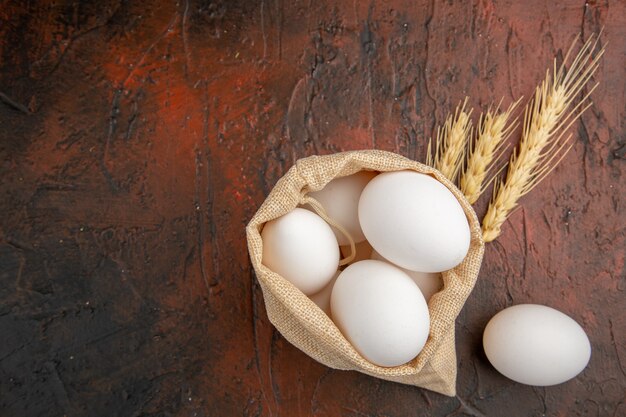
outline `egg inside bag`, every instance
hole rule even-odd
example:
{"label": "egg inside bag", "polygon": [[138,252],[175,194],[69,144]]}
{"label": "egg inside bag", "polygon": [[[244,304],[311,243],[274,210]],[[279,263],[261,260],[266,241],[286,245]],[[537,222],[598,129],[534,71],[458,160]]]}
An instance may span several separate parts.
{"label": "egg inside bag", "polygon": [[[378,173],[370,171],[361,171],[348,176],[337,178],[331,181],[321,190],[310,192],[309,196],[313,198],[320,203],[329,217],[345,228],[355,243],[364,242],[365,238],[358,219],[358,206],[360,197],[364,188]],[[349,245],[350,243],[348,239],[345,235],[334,229],[339,245]]]}
{"label": "egg inside bag", "polygon": [[428,337],[430,321],[427,304],[420,290],[410,277],[401,270],[383,261],[371,260],[364,260],[348,266],[338,277],[331,294],[331,307],[334,321],[345,336],[365,358],[380,366],[389,367],[401,365],[415,358],[423,347]]}
{"label": "egg inside bag", "polygon": [[266,224],[262,232],[262,237],[264,241],[263,256],[263,263],[292,283],[305,294],[314,294],[326,286],[333,277],[337,269],[339,261],[339,248],[333,232],[323,219],[307,210],[296,208],[287,214]]}
{"label": "egg inside bag", "polygon": [[[288,341],[316,360],[332,368],[358,371],[379,378],[425,388],[454,397],[456,390],[455,320],[475,284],[484,251],[480,225],[472,208],[459,190],[435,169],[390,152],[374,150],[363,150],[300,159],[276,184],[247,227],[248,247],[270,321]],[[420,289],[420,281],[409,275],[417,271],[430,278],[432,290]],[[406,258],[414,259],[425,248],[430,251],[416,263],[406,262]],[[427,210],[411,212],[420,202]],[[428,191],[425,195],[414,184],[418,182]],[[374,250],[382,255],[380,260],[372,260]],[[417,230],[421,230],[419,240],[412,239]],[[447,213],[449,222],[442,221],[442,213]]]}
{"label": "egg inside bag", "polygon": [[407,270],[428,273],[439,273],[453,268],[462,262],[467,254],[470,244],[470,228],[463,208],[449,189],[431,176],[411,171],[399,171],[380,174],[367,184],[360,197],[358,209],[358,217],[365,236],[375,250],[387,260]]}

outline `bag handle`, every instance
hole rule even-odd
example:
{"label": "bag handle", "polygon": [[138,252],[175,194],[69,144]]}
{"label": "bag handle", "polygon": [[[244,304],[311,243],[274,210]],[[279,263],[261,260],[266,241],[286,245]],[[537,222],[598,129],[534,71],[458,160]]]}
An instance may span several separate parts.
{"label": "bag handle", "polygon": [[351,262],[356,256],[356,249],[354,240],[348,231],[328,216],[325,210],[319,201],[307,195],[303,195],[300,200],[300,204],[307,204],[311,206],[316,213],[332,227],[338,230],[347,238],[350,243],[350,255],[345,258],[340,260],[339,266],[345,265]]}

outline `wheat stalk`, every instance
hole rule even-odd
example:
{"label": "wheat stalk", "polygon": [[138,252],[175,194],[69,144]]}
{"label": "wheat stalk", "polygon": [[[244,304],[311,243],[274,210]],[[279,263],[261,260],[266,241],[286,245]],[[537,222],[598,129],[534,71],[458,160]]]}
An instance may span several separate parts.
{"label": "wheat stalk", "polygon": [[467,97],[456,109],[454,116],[448,116],[444,124],[443,128],[438,128],[436,140],[436,149],[434,159],[431,156],[431,147],[429,142],[428,151],[429,156],[428,162],[443,174],[447,178],[454,182],[461,167],[465,155],[466,147],[472,126],[470,118],[471,110],[468,112],[464,111],[468,101]]}
{"label": "wheat stalk", "polygon": [[485,183],[485,179],[494,164],[500,157],[504,150],[503,146],[516,126],[515,120],[513,123],[508,123],[512,112],[519,102],[519,100],[511,105],[505,112],[499,113],[499,105],[493,112],[490,108],[479,120],[477,137],[467,159],[465,169],[461,176],[459,184],[461,190],[471,204],[475,203],[483,192],[485,188],[493,179],[497,173],[493,174],[490,180]]}
{"label": "wheat stalk", "polygon": [[576,40],[572,44],[566,55],[562,64],[558,67],[554,59],[553,75],[548,71],[545,79],[537,89],[533,98],[527,105],[524,115],[522,137],[518,148],[511,156],[505,181],[496,182],[493,196],[482,224],[484,242],[493,241],[500,233],[502,224],[517,205],[517,201],[546,177],[564,157],[572,145],[568,143],[571,135],[564,135],[569,128],[591,104],[587,99],[597,85],[593,86],[579,102],[573,103],[599,66],[598,61],[604,52],[604,48],[594,55],[600,35],[589,37],[567,69],[565,66],[573,50]]}

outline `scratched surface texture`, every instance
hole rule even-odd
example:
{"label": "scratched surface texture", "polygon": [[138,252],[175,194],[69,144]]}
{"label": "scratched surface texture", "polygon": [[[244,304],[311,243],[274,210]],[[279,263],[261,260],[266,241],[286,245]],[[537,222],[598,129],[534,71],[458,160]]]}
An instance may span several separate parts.
{"label": "scratched surface texture", "polygon": [[[86,1],[0,1],[0,417],[69,416],[609,416],[626,416],[625,220],[626,96],[626,3],[622,1],[442,1],[410,0],[366,1]],[[457,321],[458,397],[452,398],[355,373],[326,369],[290,345],[270,324],[247,255],[243,229],[277,179],[300,157],[363,148],[385,149],[422,161],[432,131],[466,94],[476,114],[491,103],[529,97],[554,55],[561,55],[579,31],[585,37],[603,27],[608,50],[597,74],[593,106],[572,129],[574,147],[549,179],[523,200],[523,207],[510,217],[498,242],[488,245],[479,281]],[[593,350],[590,365],[579,377],[562,385],[543,389],[516,384],[500,375],[488,364],[481,348],[482,331],[490,316],[507,306],[526,302],[548,304],[574,317],[589,333]],[[483,214],[486,196],[476,206]]]}

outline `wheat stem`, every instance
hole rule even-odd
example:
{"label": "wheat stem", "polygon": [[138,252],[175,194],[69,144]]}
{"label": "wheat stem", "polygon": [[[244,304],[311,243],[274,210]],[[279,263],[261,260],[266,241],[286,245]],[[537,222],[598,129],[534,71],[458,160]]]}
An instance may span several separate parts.
{"label": "wheat stem", "polygon": [[599,60],[604,52],[604,48],[594,55],[599,39],[599,35],[590,37],[583,45],[567,69],[566,65],[573,50],[575,41],[567,52],[564,62],[558,68],[555,61],[552,74],[548,72],[545,79],[535,92],[534,96],[525,109],[522,136],[519,146],[511,156],[505,181],[496,182],[493,196],[482,224],[484,242],[493,241],[500,233],[502,225],[516,205],[519,199],[526,194],[550,173],[563,158],[572,145],[568,143],[571,135],[565,136],[565,132],[589,106],[586,102],[591,91],[584,95],[580,102],[573,103],[597,69]]}
{"label": "wheat stem", "polygon": [[434,167],[434,158],[432,152],[432,137],[428,142],[426,156],[426,162],[425,160],[426,165],[433,167]]}
{"label": "wheat stem", "polygon": [[450,180],[454,182],[461,168],[465,155],[466,147],[472,126],[470,118],[471,110],[469,112],[465,110],[468,99],[466,98],[457,108],[454,115],[447,118],[443,128],[439,128],[437,132],[435,157],[434,158],[434,167]]}
{"label": "wheat stem", "polygon": [[[488,109],[486,114],[482,115],[479,121],[477,138],[473,145],[466,163],[466,167],[460,179],[460,188],[463,193],[471,204],[475,203],[483,192],[485,187],[484,183],[487,176],[494,163],[503,152],[503,146],[515,127],[515,122],[507,125],[512,112],[515,107],[519,102],[519,100],[511,105],[504,113],[498,113],[499,107],[494,110]],[[488,185],[492,180],[487,180]]]}

